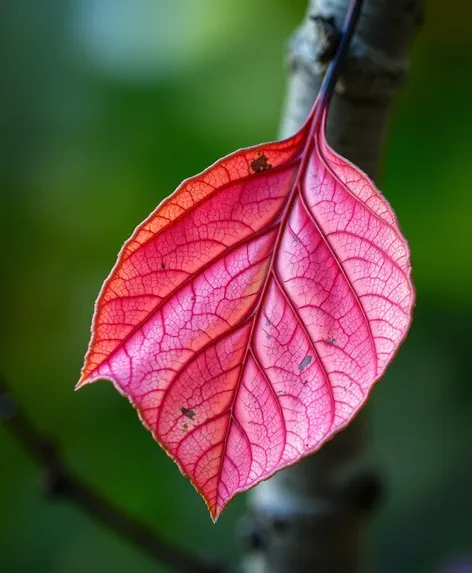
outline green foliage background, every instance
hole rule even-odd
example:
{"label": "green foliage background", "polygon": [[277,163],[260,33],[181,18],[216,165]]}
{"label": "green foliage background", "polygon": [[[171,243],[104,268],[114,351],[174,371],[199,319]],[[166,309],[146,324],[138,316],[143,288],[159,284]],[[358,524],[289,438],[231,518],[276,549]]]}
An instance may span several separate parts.
{"label": "green foliage background", "polygon": [[[285,88],[284,56],[286,40],[303,16],[306,0],[4,0],[0,9],[1,123],[0,162],[2,299],[0,369],[40,429],[56,437],[72,467],[109,497],[171,538],[202,552],[235,558],[240,549],[233,532],[245,505],[241,495],[214,527],[201,500],[141,426],[132,408],[105,382],[73,394],[88,340],[93,301],[123,241],[140,221],[185,177],[197,173],[225,153],[275,137]],[[370,526],[368,553],[377,571],[410,573],[442,571],[442,563],[472,553],[471,437],[472,388],[470,374],[472,261],[471,122],[472,59],[471,4],[460,0],[427,2],[426,23],[414,45],[411,75],[397,102],[380,185],[395,208],[411,245],[418,298],[414,327],[392,368],[374,392],[370,408],[374,453],[388,477],[388,491],[383,507]],[[0,426],[0,571],[7,573],[117,573],[165,571],[66,503],[50,503],[39,495],[37,469]]]}

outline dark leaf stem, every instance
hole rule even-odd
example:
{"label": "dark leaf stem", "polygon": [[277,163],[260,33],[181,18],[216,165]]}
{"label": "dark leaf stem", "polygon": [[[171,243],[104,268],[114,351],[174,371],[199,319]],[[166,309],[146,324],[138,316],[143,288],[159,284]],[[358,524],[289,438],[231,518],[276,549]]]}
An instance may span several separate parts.
{"label": "dark leaf stem", "polygon": [[350,0],[339,42],[333,58],[329,64],[322,82],[317,100],[317,104],[314,106],[313,111],[317,116],[313,122],[317,124],[316,119],[321,117],[330,103],[343,61],[348,50],[350,42],[354,33],[362,10],[363,0]]}

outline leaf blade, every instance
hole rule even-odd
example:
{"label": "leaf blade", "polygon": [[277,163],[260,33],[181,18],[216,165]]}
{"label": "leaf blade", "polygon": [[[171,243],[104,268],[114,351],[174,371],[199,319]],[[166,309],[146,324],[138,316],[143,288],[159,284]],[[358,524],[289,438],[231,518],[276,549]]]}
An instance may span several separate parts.
{"label": "leaf blade", "polygon": [[374,384],[382,375],[408,330],[414,299],[407,242],[400,233],[394,212],[367,176],[328,147],[322,121],[314,126],[309,121],[300,132],[285,141],[241,150],[221,160],[200,175],[185,181],[136,231],[125,245],[97,301],[92,338],[79,386],[105,377],[132,402],[145,426],[203,496],[214,520],[236,494],[249,488],[318,449],[337,432],[344,428],[365,402]]}

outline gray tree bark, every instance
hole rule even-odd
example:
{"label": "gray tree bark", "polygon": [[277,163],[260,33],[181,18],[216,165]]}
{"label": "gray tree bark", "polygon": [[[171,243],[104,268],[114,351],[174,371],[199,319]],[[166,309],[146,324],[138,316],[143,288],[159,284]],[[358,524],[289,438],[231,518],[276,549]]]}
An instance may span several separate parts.
{"label": "gray tree bark", "polygon": [[[363,544],[366,519],[380,492],[380,474],[368,454],[365,413],[361,413],[346,430],[339,434],[318,452],[256,487],[249,496],[249,509],[241,530],[248,549],[243,568],[248,573],[356,573],[364,569]],[[365,0],[361,17],[339,80],[328,116],[328,140],[334,149],[357,165],[375,180],[377,176],[393,99],[405,79],[408,70],[407,49],[421,18],[421,0]],[[281,127],[281,136],[286,137],[296,132],[304,122],[317,95],[324,72],[343,22],[349,0],[310,0],[306,17],[290,42],[288,94]]]}

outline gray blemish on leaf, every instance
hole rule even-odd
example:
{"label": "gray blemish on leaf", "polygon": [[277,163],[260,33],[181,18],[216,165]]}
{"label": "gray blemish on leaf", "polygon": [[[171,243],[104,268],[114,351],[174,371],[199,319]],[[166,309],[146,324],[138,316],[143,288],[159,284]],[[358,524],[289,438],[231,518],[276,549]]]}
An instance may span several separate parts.
{"label": "gray blemish on leaf", "polygon": [[313,357],[311,355],[307,355],[298,366],[299,370],[302,371],[311,363]]}
{"label": "gray blemish on leaf", "polygon": [[331,336],[327,338],[327,343],[331,345],[333,345],[336,341],[336,339],[332,336]]}
{"label": "gray blemish on leaf", "polygon": [[193,410],[189,409],[186,408],[182,406],[180,409],[181,413],[191,420],[193,420],[195,416],[195,412]]}

